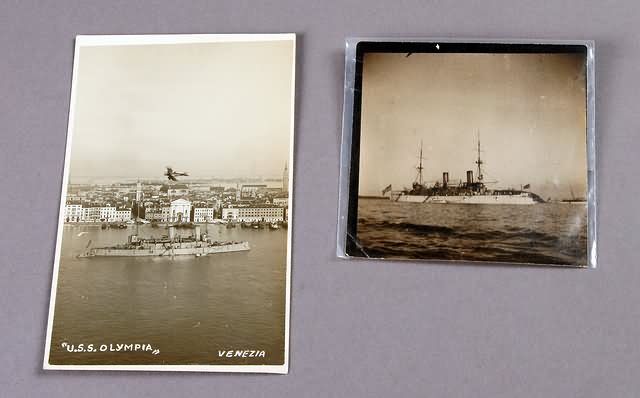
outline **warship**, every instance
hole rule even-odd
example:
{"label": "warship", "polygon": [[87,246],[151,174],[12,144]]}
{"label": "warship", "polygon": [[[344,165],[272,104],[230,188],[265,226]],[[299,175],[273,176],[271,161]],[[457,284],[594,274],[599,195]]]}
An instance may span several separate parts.
{"label": "warship", "polygon": [[475,179],[473,170],[466,170],[466,181],[454,182],[449,181],[449,172],[443,172],[441,180],[429,186],[423,182],[423,167],[422,142],[420,147],[419,164],[416,168],[418,172],[416,180],[412,183],[412,188],[399,191],[391,191],[391,184],[382,191],[383,196],[390,191],[390,200],[398,202],[453,204],[492,204],[529,205],[545,202],[540,196],[529,191],[530,185],[526,184],[520,189],[491,189],[486,186],[482,169],[483,162],[480,156],[481,152],[480,142],[478,138],[477,149],[477,158],[475,162],[477,166],[477,173]]}
{"label": "warship", "polygon": [[213,241],[205,234],[201,234],[200,225],[195,225],[193,229],[193,234],[189,236],[181,236],[176,234],[176,228],[173,226],[168,227],[169,235],[158,238],[142,238],[135,234],[129,235],[127,242],[113,246],[92,248],[88,247],[78,257],[84,258],[102,256],[124,257],[151,256],[167,256],[192,255],[197,257],[210,254],[242,251],[246,251],[250,250],[249,243],[245,241],[239,242],[232,242]]}

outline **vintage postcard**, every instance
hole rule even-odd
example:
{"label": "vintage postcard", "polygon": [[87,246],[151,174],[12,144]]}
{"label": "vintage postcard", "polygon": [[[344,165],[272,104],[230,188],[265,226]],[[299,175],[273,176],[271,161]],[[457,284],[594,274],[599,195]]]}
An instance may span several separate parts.
{"label": "vintage postcard", "polygon": [[289,329],[294,90],[295,72],[295,34],[264,35],[195,35],[77,36],[76,41],[67,144],[44,364],[45,369],[156,370],[287,373]]}
{"label": "vintage postcard", "polygon": [[490,42],[353,40],[348,47],[347,68],[343,164],[343,229],[338,233],[346,256],[373,258],[555,265],[582,267],[595,266],[595,195],[593,121],[593,42]]}

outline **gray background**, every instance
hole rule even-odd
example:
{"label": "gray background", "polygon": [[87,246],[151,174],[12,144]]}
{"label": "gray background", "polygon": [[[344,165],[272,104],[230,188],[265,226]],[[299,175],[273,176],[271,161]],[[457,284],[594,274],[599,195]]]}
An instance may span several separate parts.
{"label": "gray background", "polygon": [[[639,4],[634,1],[547,2],[533,1],[377,1],[257,2],[237,1],[134,2],[120,1],[55,2],[3,1],[0,7],[0,162],[4,227],[0,230],[1,396],[274,396],[291,396],[570,397],[628,397],[639,395],[640,343],[640,268],[636,262],[639,185],[637,179],[638,126]],[[41,371],[62,173],[73,53],[73,38],[76,34],[213,33],[298,32],[296,150],[291,348],[291,370],[288,376],[154,373]],[[335,258],[335,238],[339,139],[342,99],[344,37],[355,35],[412,35],[441,37],[583,39],[596,39],[598,195],[599,205],[599,269],[589,270],[344,261]]]}

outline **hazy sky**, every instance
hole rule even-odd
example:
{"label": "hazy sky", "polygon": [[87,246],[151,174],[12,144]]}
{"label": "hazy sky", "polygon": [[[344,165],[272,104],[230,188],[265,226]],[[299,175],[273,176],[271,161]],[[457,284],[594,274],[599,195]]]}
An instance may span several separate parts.
{"label": "hazy sky", "polygon": [[486,181],[499,181],[489,187],[504,188],[531,184],[531,190],[545,197],[570,196],[570,187],[576,196],[585,196],[586,182],[586,105],[584,56],[580,54],[458,54],[414,53],[408,57],[403,53],[366,53],[364,61],[363,78],[360,177],[360,195],[377,195],[390,183],[395,191],[410,186],[417,176],[419,141],[423,140],[424,174],[425,181],[441,180],[443,171],[448,171],[452,182],[465,178],[465,170],[475,170],[477,134],[480,133]]}
{"label": "hazy sky", "polygon": [[180,171],[188,171],[192,177],[230,177],[281,176],[285,162],[289,159],[292,87],[293,40],[276,41],[199,43],[150,45],[86,46],[80,49],[76,90],[75,117],[73,124],[70,172],[71,182],[76,177],[162,177],[166,165]]}

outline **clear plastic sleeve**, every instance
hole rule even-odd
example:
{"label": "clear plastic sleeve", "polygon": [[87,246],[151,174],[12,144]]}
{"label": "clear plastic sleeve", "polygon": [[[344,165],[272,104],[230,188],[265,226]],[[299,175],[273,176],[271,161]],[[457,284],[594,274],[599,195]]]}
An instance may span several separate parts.
{"label": "clear plastic sleeve", "polygon": [[[367,38],[346,39],[343,121],[341,146],[337,240],[337,256],[344,258],[354,258],[503,263],[522,265],[553,265],[595,268],[597,263],[597,215],[595,137],[595,100],[594,42],[586,40],[500,40],[421,38]],[[388,194],[390,199],[396,198],[398,202],[407,201],[414,213],[428,213],[428,219],[414,222],[403,215],[377,218],[375,224],[359,213],[359,205],[364,193],[361,180],[362,172],[384,179],[386,174],[374,171],[402,168],[392,147],[385,148],[384,157],[375,154],[361,141],[365,133],[371,135],[371,125],[379,122],[381,116],[401,107],[406,96],[419,95],[420,90],[399,92],[389,81],[400,82],[396,86],[401,87],[410,74],[416,63],[424,62],[426,74],[416,79],[416,86],[425,87],[425,81],[446,78],[451,70],[460,69],[460,54],[474,54],[481,57],[461,62],[472,71],[477,71],[481,64],[493,65],[493,59],[483,59],[483,55],[502,55],[499,65],[514,68],[523,63],[523,70],[534,70],[535,75],[522,74],[522,79],[540,79],[531,83],[531,93],[539,93],[542,87],[548,87],[549,94],[530,99],[526,91],[522,101],[535,103],[544,119],[546,112],[558,117],[541,120],[555,133],[546,133],[550,138],[541,138],[535,145],[549,148],[567,144],[570,140],[561,137],[567,129],[556,107],[565,106],[566,114],[574,118],[571,131],[584,132],[585,149],[576,144],[572,147],[584,157],[584,162],[575,161],[576,174],[584,175],[584,183],[574,190],[569,178],[556,183],[557,192],[540,182],[537,186],[553,193],[546,196],[535,193],[533,185],[524,181],[519,187],[491,188],[484,173],[485,157],[492,158],[480,148],[480,131],[474,138],[477,142],[477,154],[470,160],[465,182],[463,171],[458,182],[450,182],[447,167],[454,167],[444,161],[423,165],[422,143],[416,138],[416,154],[420,146],[418,171],[412,187],[396,191],[385,181],[373,187],[378,190],[372,201]],[[536,202],[532,215],[525,224],[487,228],[460,230],[462,224],[452,225],[438,221],[447,207],[473,215],[481,211],[495,212],[499,208],[482,205],[489,200],[497,202],[509,200]],[[446,54],[451,57],[450,66],[430,75],[429,59],[426,55]],[[423,170],[430,167],[442,173],[439,182],[423,182]],[[402,135],[401,128],[411,124],[399,113],[404,124],[385,122],[390,134]],[[544,224],[556,222],[558,212],[562,214],[570,212],[565,227],[544,228]],[[372,205],[368,214],[378,215],[388,210],[387,203],[382,200]],[[439,80],[435,84],[445,98],[460,86],[450,83],[451,89]],[[484,245],[481,238],[461,244],[467,236],[490,235],[491,244]],[[388,94],[391,107],[375,108],[372,104]],[[582,68],[573,81],[566,79],[564,75],[572,71],[572,62]],[[541,152],[540,161],[554,162],[550,150]],[[437,137],[423,133],[429,146],[437,146]],[[362,155],[369,164],[379,165],[362,171]],[[475,208],[458,205],[472,201],[482,203]],[[507,143],[490,151],[509,151]],[[576,105],[562,105],[571,95]],[[365,94],[373,92],[363,100],[363,85],[368,78]],[[393,238],[381,238],[386,227]],[[565,80],[568,88],[562,91],[564,86],[552,83]],[[502,93],[497,91],[503,85],[495,84],[496,92],[490,100]],[[553,134],[560,138],[558,143],[550,144]],[[361,233],[367,229],[369,239],[361,239]],[[500,113],[496,111],[496,124],[501,125]],[[572,224],[571,217],[581,217],[580,226],[577,220]],[[516,81],[515,87],[525,87],[524,83]],[[496,72],[488,69],[487,75],[494,76]],[[379,62],[367,69],[366,63]],[[491,247],[499,254],[490,256]],[[460,91],[473,96],[475,91]],[[376,73],[382,77],[373,83]],[[504,75],[504,80],[509,80],[509,72]],[[521,55],[537,55],[524,59]],[[575,231],[563,234],[563,229]],[[518,244],[528,249],[518,250]],[[438,256],[438,246],[444,254]],[[469,256],[472,251],[483,252]],[[583,103],[575,102],[576,95]],[[425,121],[430,113],[425,110]],[[468,117],[463,111],[460,118]],[[417,248],[411,253],[409,246]]]}

